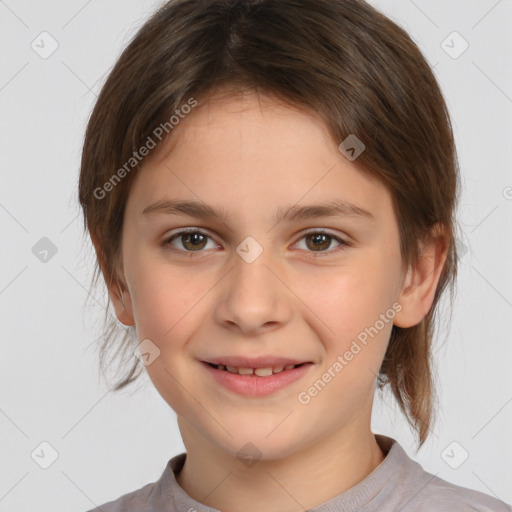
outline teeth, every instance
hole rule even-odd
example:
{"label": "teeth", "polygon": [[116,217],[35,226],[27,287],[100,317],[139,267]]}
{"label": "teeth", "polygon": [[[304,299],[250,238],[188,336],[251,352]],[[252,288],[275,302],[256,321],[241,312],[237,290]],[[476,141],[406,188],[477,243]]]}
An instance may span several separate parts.
{"label": "teeth", "polygon": [[258,368],[254,370],[254,373],[259,376],[262,377],[264,377],[272,375],[273,371],[274,370],[270,367],[268,368]]}
{"label": "teeth", "polygon": [[247,375],[255,375],[261,377],[267,377],[281,372],[285,370],[289,370],[295,368],[296,365],[291,364],[291,365],[262,368],[258,368],[254,369],[253,368],[237,367],[221,365],[216,365],[217,370],[224,370],[234,374]]}

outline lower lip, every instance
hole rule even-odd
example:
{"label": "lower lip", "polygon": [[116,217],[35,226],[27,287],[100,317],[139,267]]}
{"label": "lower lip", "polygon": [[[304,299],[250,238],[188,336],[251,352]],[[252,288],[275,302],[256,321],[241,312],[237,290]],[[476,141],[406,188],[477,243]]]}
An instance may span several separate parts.
{"label": "lower lip", "polygon": [[289,385],[304,376],[305,374],[313,364],[311,363],[306,363],[299,367],[277,373],[267,377],[260,377],[256,375],[241,375],[232,373],[225,370],[219,370],[202,361],[202,363],[216,381],[228,389],[241,395],[253,397],[257,397],[269,395]]}

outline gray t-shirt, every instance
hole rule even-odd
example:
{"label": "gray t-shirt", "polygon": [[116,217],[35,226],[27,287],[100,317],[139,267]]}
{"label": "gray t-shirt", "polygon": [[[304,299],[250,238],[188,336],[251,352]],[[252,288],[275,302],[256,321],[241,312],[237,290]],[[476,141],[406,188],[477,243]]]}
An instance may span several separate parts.
{"label": "gray t-shirt", "polygon": [[[411,459],[397,441],[389,437],[378,434],[374,434],[386,457],[380,465],[364,479],[353,487],[314,508],[310,512],[467,512],[512,512],[512,507],[497,499],[480,492],[455,485],[424,471],[420,464]],[[175,477],[183,467],[187,453],[181,453],[168,462],[160,479],[88,512],[219,512],[218,510],[204,505],[190,497],[178,484]]]}

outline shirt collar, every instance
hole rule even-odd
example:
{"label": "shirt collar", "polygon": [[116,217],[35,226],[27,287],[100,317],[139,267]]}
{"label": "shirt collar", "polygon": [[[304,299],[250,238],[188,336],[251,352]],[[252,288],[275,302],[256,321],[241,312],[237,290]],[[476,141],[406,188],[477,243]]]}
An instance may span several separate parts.
{"label": "shirt collar", "polygon": [[[419,465],[411,459],[397,441],[384,435],[374,434],[377,441],[385,456],[384,460],[366,477],[353,487],[316,507],[310,512],[353,512],[360,511],[363,506],[368,505],[377,498],[380,502],[387,494],[391,494],[397,486],[418,471]],[[220,511],[202,504],[189,496],[176,480],[176,476],[182,469],[186,459],[186,453],[182,453],[172,458],[168,463],[149,500],[150,511],[166,512],[194,510],[198,512],[220,512]]]}

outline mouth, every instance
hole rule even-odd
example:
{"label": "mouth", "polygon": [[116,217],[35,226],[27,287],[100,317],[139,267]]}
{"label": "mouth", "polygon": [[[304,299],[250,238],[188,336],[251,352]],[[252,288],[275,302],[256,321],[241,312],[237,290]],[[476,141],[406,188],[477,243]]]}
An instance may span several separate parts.
{"label": "mouth", "polygon": [[212,379],[212,384],[218,384],[224,389],[245,397],[263,397],[274,393],[285,388],[291,388],[291,384],[303,378],[311,369],[315,365],[311,362],[300,363],[271,366],[269,365],[253,367],[245,366],[235,366],[227,365],[215,362],[201,361],[203,366]]}
{"label": "mouth", "polygon": [[240,375],[249,375],[259,377],[269,377],[276,374],[298,368],[309,363],[304,363],[283,365],[253,368],[245,367],[240,367],[221,364],[216,364],[208,362],[204,362],[208,365],[213,368],[218,370]]}

